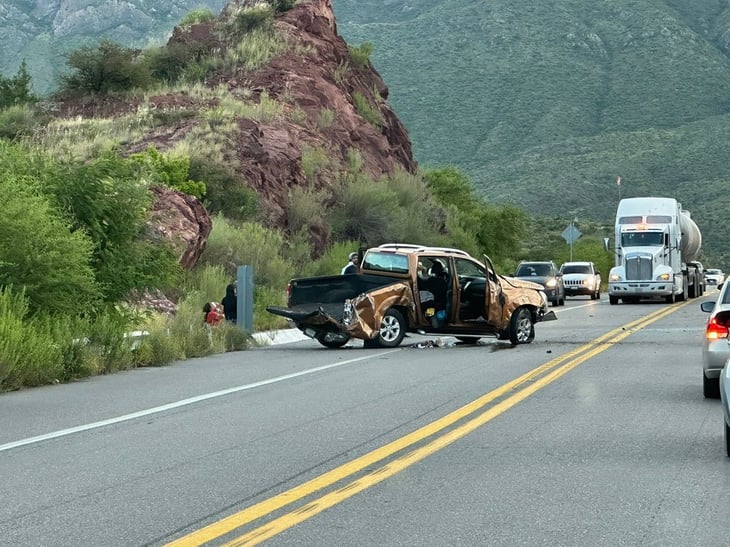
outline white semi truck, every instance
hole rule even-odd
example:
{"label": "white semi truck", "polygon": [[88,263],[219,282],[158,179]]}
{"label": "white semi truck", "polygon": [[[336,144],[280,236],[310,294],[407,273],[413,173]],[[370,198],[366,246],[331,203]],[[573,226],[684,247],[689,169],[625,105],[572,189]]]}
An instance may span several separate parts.
{"label": "white semi truck", "polygon": [[[704,291],[704,284],[702,266],[697,260],[701,245],[701,232],[689,214],[675,198],[642,197],[622,199],[617,210],[615,226],[615,265],[610,272],[608,282],[609,304],[637,302],[642,299],[662,299],[670,303],[700,296]],[[606,249],[610,248],[607,238]]]}

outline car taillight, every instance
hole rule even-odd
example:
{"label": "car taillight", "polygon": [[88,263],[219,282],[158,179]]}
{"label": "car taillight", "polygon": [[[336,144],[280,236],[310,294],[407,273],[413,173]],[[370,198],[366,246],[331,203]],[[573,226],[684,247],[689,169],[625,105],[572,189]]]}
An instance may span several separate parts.
{"label": "car taillight", "polygon": [[706,339],[719,339],[728,338],[729,330],[726,324],[718,323],[717,318],[712,318],[708,323],[706,330]]}

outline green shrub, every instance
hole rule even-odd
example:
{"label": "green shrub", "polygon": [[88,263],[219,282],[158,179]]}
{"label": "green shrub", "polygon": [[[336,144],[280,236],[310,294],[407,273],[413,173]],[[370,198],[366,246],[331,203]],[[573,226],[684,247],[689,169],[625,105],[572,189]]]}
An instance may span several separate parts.
{"label": "green shrub", "polygon": [[0,217],[0,286],[14,286],[24,289],[28,299],[30,312],[34,314],[42,310],[47,313],[72,314],[95,306],[101,295],[93,270],[89,264],[93,254],[92,242],[83,231],[71,229],[68,222],[62,219],[40,192],[39,185],[34,179],[13,172],[11,165],[7,171],[3,161],[5,157],[0,154],[0,193],[5,201],[3,213]]}
{"label": "green shrub", "polygon": [[187,13],[180,21],[179,26],[187,26],[212,21],[216,19],[215,15],[208,7],[204,7],[195,9]]}
{"label": "green shrub", "polygon": [[324,210],[322,205],[327,195],[321,191],[310,188],[294,186],[290,188],[288,195],[287,220],[287,226],[290,233],[296,233],[313,225],[320,224],[324,217]]}
{"label": "green shrub", "polygon": [[204,320],[203,305],[206,300],[199,292],[193,291],[187,295],[179,302],[175,316],[169,321],[168,330],[176,345],[181,351],[183,359],[202,357],[215,353],[212,342],[211,332]]}
{"label": "green shrub", "polygon": [[274,10],[271,5],[265,4],[259,4],[251,7],[245,7],[239,10],[234,16],[234,33],[238,36],[249,33],[257,29],[261,29],[266,30],[270,29],[273,21]]}
{"label": "green shrub", "polygon": [[326,169],[329,164],[329,159],[326,150],[316,147],[306,146],[302,152],[302,169],[308,183],[313,185],[317,183],[319,173]]}
{"label": "green shrub", "polygon": [[225,164],[214,162],[204,156],[192,156],[190,166],[190,178],[205,181],[206,187],[206,193],[205,200],[207,209],[213,214],[222,213],[226,218],[236,221],[254,220],[258,212],[258,193],[245,185],[244,181],[237,178],[231,167]]}
{"label": "green shrub", "polygon": [[67,54],[67,65],[73,70],[69,73],[62,74],[59,79],[59,90],[62,96],[71,96],[80,93],[99,93],[104,94],[125,91],[137,88],[146,89],[152,81],[152,75],[148,64],[144,63],[138,51],[124,47],[108,40],[103,40],[96,47],[90,46],[84,46]]}
{"label": "green shrub", "polygon": [[358,92],[353,93],[353,99],[356,111],[362,118],[375,127],[378,128],[382,127],[384,122],[380,111],[376,108],[370,105],[366,97]]}
{"label": "green shrub", "polygon": [[350,58],[354,67],[358,69],[362,69],[367,68],[370,64],[370,58],[373,48],[373,44],[369,42],[365,42],[357,46],[348,45],[348,49],[350,54]]}
{"label": "green shrub", "polygon": [[335,115],[334,110],[327,108],[320,110],[317,120],[317,126],[321,129],[325,129],[331,127],[334,121]]}
{"label": "green shrub", "polygon": [[276,13],[281,13],[292,9],[295,4],[297,0],[266,0],[269,5],[271,5],[275,12]]}
{"label": "green shrub", "polygon": [[89,325],[88,340],[87,344],[98,360],[98,371],[105,373],[132,368],[135,362],[132,341],[128,339],[127,333],[133,330],[135,323],[132,316],[120,310],[109,307],[96,317]]}
{"label": "green shrub", "polygon": [[286,285],[292,273],[292,265],[279,254],[284,245],[283,235],[278,232],[268,229],[257,223],[247,222],[237,226],[220,215],[213,218],[213,228],[209,236],[207,246],[200,260],[201,265],[210,265],[223,267],[229,278],[234,279],[239,265],[250,265],[253,270],[254,282],[258,284],[281,287]]}
{"label": "green shrub", "polygon": [[[0,76],[0,109],[15,106],[24,105],[37,102],[38,98],[31,92],[31,78],[27,71],[27,66],[25,60],[23,60],[15,76],[11,77]],[[0,122],[0,126],[4,125]]]}
{"label": "green shrub", "polygon": [[148,334],[142,338],[134,354],[136,364],[140,366],[162,366],[184,358],[184,354],[177,339],[170,333],[169,324],[173,319],[163,315],[157,315],[144,324],[143,328]]}
{"label": "green shrub", "polygon": [[12,287],[0,287],[0,391],[14,390],[27,386],[38,386],[60,380],[64,374],[61,354],[51,334],[29,317],[28,302],[23,292],[14,292]]}
{"label": "green shrub", "polygon": [[34,106],[26,104],[21,104],[7,107],[0,111],[0,138],[14,140],[26,136],[32,135],[35,130],[42,122],[41,118]]}
{"label": "green shrub", "polygon": [[146,167],[155,180],[180,191],[198,198],[202,199],[206,190],[205,183],[189,180],[190,158],[184,155],[162,154],[153,146],[149,146],[146,151],[131,155],[129,159]]}

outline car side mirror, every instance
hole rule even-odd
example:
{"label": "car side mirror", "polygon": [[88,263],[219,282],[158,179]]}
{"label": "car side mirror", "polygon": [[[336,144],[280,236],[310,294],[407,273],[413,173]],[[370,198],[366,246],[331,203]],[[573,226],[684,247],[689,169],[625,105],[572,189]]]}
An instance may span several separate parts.
{"label": "car side mirror", "polygon": [[713,310],[715,303],[714,301],[705,301],[700,304],[700,307],[703,312],[709,313]]}

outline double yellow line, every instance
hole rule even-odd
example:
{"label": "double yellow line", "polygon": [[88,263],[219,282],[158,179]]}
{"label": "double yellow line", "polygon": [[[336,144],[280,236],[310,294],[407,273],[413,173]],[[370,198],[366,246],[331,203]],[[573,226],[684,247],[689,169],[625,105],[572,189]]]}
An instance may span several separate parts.
{"label": "double yellow line", "polygon": [[[354,475],[379,462],[391,458],[388,462],[323,495],[228,542],[226,546],[255,545],[284,531],[386,479],[463,437],[498,416],[584,362],[597,355],[639,330],[679,309],[683,304],[663,307],[655,312],[611,331],[526,373],[439,419],[411,433],[323,474],[318,477],[223,519],[172,542],[168,546],[199,546],[231,533],[235,530]],[[464,423],[447,431],[443,431],[490,404],[494,404]],[[396,454],[412,447],[410,451],[397,456]],[[426,439],[437,434],[434,439],[424,443]]]}

